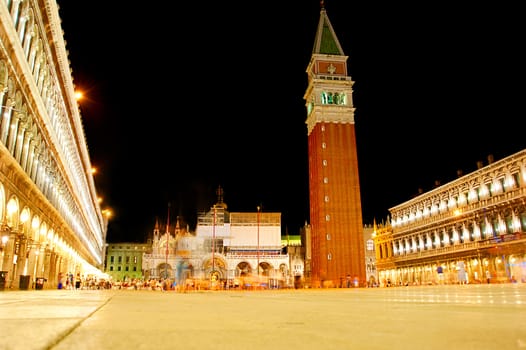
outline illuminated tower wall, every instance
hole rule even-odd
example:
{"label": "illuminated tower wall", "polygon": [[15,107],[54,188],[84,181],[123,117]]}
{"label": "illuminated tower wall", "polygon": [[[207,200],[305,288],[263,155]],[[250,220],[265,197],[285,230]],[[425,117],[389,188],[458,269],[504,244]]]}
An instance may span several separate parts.
{"label": "illuminated tower wall", "polygon": [[325,285],[337,287],[345,283],[347,277],[358,280],[362,286],[366,278],[359,172],[356,145],[354,111],[352,96],[353,81],[347,74],[347,56],[345,56],[324,8],[322,8],[311,59],[307,68],[308,80],[308,87],[304,96],[306,102],[308,138],[310,209],[312,255],[311,260],[311,283],[313,287]]}

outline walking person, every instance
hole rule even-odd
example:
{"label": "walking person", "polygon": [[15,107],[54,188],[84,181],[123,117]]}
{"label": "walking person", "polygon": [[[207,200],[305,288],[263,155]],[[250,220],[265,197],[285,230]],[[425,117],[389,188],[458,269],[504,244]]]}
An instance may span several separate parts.
{"label": "walking person", "polygon": [[464,261],[459,261],[457,265],[458,273],[458,279],[460,284],[467,284],[467,278]]}
{"label": "walking person", "polygon": [[76,274],[75,285],[75,289],[77,290],[81,288],[81,280],[80,273],[78,273]]}
{"label": "walking person", "polygon": [[443,267],[440,265],[439,264],[437,268],[438,282],[440,284],[444,284],[444,280]]}

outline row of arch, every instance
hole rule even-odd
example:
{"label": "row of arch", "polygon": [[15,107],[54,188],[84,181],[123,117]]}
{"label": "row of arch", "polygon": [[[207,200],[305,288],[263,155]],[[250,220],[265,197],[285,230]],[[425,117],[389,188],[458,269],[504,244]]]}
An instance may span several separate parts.
{"label": "row of arch", "polygon": [[425,199],[410,207],[393,213],[392,223],[393,227],[403,226],[436,215],[448,212],[455,213],[455,210],[463,208],[469,205],[511,192],[519,188],[526,187],[526,165],[523,158],[512,163],[511,162],[483,175],[478,174],[473,178],[445,190],[437,194]]}
{"label": "row of arch", "polygon": [[444,247],[458,245],[471,242],[490,240],[504,235],[518,233],[526,231],[526,212],[520,212],[517,216],[514,211],[509,211],[504,219],[499,213],[492,218],[488,216],[457,225],[453,225],[449,227],[445,227],[440,230],[435,229],[431,231],[421,233],[407,237],[400,238],[394,241],[392,245],[392,254],[397,255],[407,254]]}
{"label": "row of arch", "polygon": [[145,272],[145,279],[156,278],[176,280],[178,284],[183,283],[185,279],[210,280],[215,280],[219,282],[227,282],[235,279],[256,277],[260,277],[266,280],[271,279],[285,281],[288,270],[287,264],[281,263],[277,268],[267,261],[263,261],[259,262],[259,269],[248,261],[244,260],[236,263],[231,272],[227,261],[224,257],[216,256],[213,258],[207,257],[202,260],[188,259],[179,259],[173,267],[170,263],[163,262],[159,263],[151,270]]}
{"label": "row of arch", "polygon": [[[380,284],[385,287],[390,286],[453,284],[462,284],[462,277],[459,273],[459,266],[465,271],[465,282],[470,283],[487,283],[526,282],[526,256],[524,253],[516,254],[496,256],[487,256],[473,255],[461,258],[449,259],[427,263],[423,263],[412,266],[388,269],[380,271],[379,276]],[[443,276],[439,276],[442,272]],[[440,273],[438,268],[440,266]]]}
{"label": "row of arch", "polygon": [[29,206],[23,203],[16,195],[8,193],[4,185],[0,182],[0,197],[1,239],[2,249],[0,261],[0,270],[5,272],[6,279],[5,286],[9,288],[20,288],[20,276],[30,276],[33,281],[38,277],[44,278],[50,286],[58,285],[58,275],[73,272],[77,272],[84,275],[97,273],[98,270],[81,257],[71,244],[65,241],[63,235],[56,231],[46,217],[41,216]]}

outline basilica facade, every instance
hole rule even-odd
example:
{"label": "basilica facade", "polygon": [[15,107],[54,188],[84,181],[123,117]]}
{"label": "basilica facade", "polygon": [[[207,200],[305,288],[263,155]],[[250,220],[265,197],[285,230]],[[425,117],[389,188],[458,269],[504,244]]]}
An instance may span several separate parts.
{"label": "basilica facade", "polygon": [[218,201],[207,212],[199,213],[195,232],[190,232],[189,228],[181,227],[179,217],[175,223],[175,227],[171,233],[168,219],[165,227],[158,221],[154,227],[151,249],[143,255],[142,264],[145,279],[168,279],[174,281],[176,285],[189,284],[193,286],[198,285],[202,288],[241,288],[246,287],[279,288],[290,284],[290,265],[288,253],[283,249],[281,235],[281,213],[257,211],[245,213],[229,211],[220,194]]}

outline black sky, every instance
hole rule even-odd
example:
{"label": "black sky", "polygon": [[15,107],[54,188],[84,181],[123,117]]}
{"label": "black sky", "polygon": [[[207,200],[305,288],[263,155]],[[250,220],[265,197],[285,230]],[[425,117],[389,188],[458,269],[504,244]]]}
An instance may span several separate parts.
{"label": "black sky", "polygon": [[[226,2],[128,5],[121,2],[60,0],[58,4],[76,87],[87,95],[80,105],[92,164],[101,170],[96,176],[97,191],[115,214],[109,225],[108,242],[144,241],[158,217],[165,221],[169,202],[172,216],[179,215],[193,228],[197,212],[208,210],[216,200],[215,189],[221,185],[230,211],[255,211],[259,204],[266,211],[282,212],[283,230],[295,235],[309,218],[306,116],[303,97],[307,84],[306,68],[309,62],[320,13],[319,1],[280,2],[262,1]],[[477,160],[486,163],[490,153],[498,160],[525,148],[524,25],[520,9],[505,4],[438,6],[411,6],[334,0],[325,2],[326,11],[348,58],[349,73],[355,82],[353,98],[356,109],[356,127],[364,224],[386,220],[388,209],[409,199],[419,191],[432,189],[436,180],[445,183],[456,178],[459,168],[465,174],[476,169]]]}

